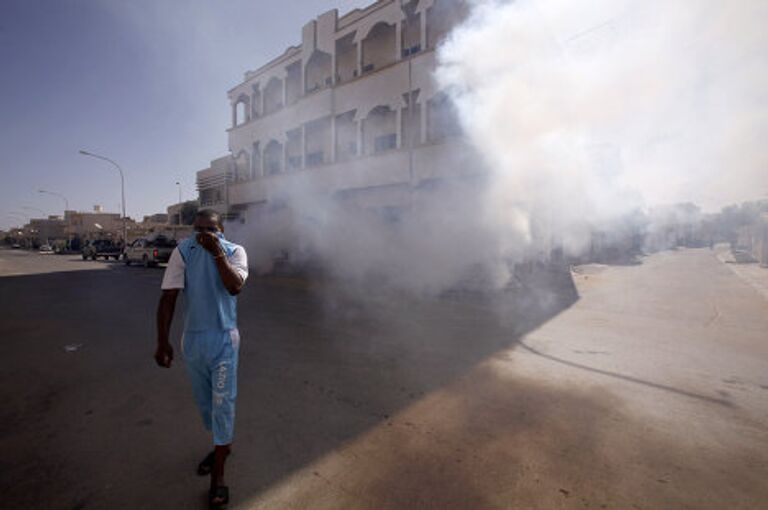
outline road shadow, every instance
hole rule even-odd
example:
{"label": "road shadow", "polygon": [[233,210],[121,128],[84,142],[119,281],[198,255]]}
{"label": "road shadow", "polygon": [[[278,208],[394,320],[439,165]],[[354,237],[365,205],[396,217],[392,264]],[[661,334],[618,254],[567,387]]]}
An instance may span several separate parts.
{"label": "road shadow", "polygon": [[[87,508],[131,508],[155,506],[203,507],[206,482],[193,476],[194,467],[211,446],[194,407],[179,348],[171,371],[154,366],[154,317],[162,271],[131,268],[115,262],[105,269],[0,277],[0,298],[6,307],[0,327],[9,366],[0,376],[4,401],[0,471],[5,501],[18,507]],[[251,499],[298,470],[328,454],[463,375],[484,360],[571,306],[579,298],[567,268],[538,268],[526,276],[521,287],[494,294],[421,298],[327,283],[318,286],[254,278],[241,294],[239,308],[241,337],[238,408],[235,449],[230,480],[238,502]],[[173,336],[178,347],[180,319],[177,311]]]}

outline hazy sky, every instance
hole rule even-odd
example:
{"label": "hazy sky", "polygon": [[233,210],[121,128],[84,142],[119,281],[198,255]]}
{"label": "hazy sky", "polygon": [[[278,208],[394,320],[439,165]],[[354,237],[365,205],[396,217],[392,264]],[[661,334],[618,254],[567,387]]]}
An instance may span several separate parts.
{"label": "hazy sky", "polygon": [[230,110],[225,92],[243,80],[243,72],[258,67],[300,41],[302,24],[330,9],[338,7],[340,14],[371,4],[370,0],[137,0],[1,0],[0,11],[0,229],[21,223],[24,215],[41,216],[33,207],[51,214],[62,214],[63,200],[37,192],[41,188],[66,195],[71,209],[88,210],[98,203],[111,212],[119,212],[120,184],[118,172],[105,162],[77,155],[80,148],[110,156],[122,166],[126,175],[127,214],[140,220],[142,215],[165,211],[166,206],[178,200],[177,180],[181,182],[184,199],[195,198],[195,174],[215,158],[226,154]]}

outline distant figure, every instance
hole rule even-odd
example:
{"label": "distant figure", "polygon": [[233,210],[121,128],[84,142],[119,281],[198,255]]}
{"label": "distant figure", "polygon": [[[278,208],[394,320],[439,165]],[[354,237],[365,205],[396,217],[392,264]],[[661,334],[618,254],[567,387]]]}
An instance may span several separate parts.
{"label": "distant figure", "polygon": [[224,239],[220,216],[212,211],[204,210],[197,213],[194,223],[196,235],[183,240],[172,252],[162,282],[162,292],[157,313],[157,347],[155,358],[158,365],[170,368],[173,356],[169,333],[179,291],[184,290],[184,329],[181,345],[196,402],[207,430],[213,433],[214,449],[197,466],[197,475],[204,476],[210,474],[209,508],[222,508],[229,502],[229,490],[224,481],[224,466],[232,445],[237,387],[236,380],[240,339],[236,319],[236,296],[241,290],[248,275],[247,255],[244,248]]}

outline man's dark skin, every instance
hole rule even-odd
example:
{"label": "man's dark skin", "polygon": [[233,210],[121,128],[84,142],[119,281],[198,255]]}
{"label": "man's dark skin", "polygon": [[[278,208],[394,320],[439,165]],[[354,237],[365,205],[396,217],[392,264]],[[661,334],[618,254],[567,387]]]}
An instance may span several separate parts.
{"label": "man's dark skin", "polygon": [[[219,222],[209,218],[197,216],[193,226],[196,232],[198,243],[213,256],[220,276],[224,286],[231,295],[238,295],[242,289],[244,282],[235,269],[231,267],[215,233],[224,231]],[[157,347],[154,358],[160,367],[170,368],[173,360],[173,350],[169,340],[169,334],[178,295],[179,289],[162,290],[157,312]],[[211,473],[211,489],[224,485],[224,467],[226,458],[231,452],[231,444],[226,445],[216,445],[214,451],[214,464]]]}

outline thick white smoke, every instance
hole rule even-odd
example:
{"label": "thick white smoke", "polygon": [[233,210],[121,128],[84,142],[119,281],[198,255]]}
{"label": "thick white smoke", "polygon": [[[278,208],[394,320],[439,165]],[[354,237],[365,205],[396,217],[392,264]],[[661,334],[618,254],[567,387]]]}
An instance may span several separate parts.
{"label": "thick white smoke", "polygon": [[619,232],[628,212],[662,203],[694,202],[708,209],[768,193],[768,154],[763,145],[768,133],[768,45],[763,24],[768,17],[768,2],[753,0],[726,2],[711,0],[519,0],[514,2],[476,1],[467,20],[455,29],[439,50],[436,79],[454,101],[462,127],[474,153],[468,161],[480,161],[487,177],[480,181],[445,183],[438,191],[411,190],[397,222],[327,196],[300,178],[290,178],[262,211],[252,212],[237,237],[247,244],[258,269],[268,270],[277,253],[289,251],[293,260],[309,253],[334,275],[357,280],[375,280],[418,292],[436,292],[473,279],[501,287],[509,281],[512,263],[547,256],[555,246],[576,254],[588,246],[593,231]]}
{"label": "thick white smoke", "polygon": [[475,2],[472,15],[441,48],[437,78],[455,100],[465,132],[487,162],[493,177],[486,206],[488,220],[497,223],[500,235],[522,228],[532,243],[538,238],[530,235],[531,226],[540,221],[544,241],[552,234],[575,252],[584,245],[590,228],[603,228],[634,207],[691,200],[708,209],[768,193],[768,155],[763,142],[768,134],[768,39],[765,28],[768,4],[761,0],[720,1],[712,0],[522,0],[507,2],[488,0]]}

